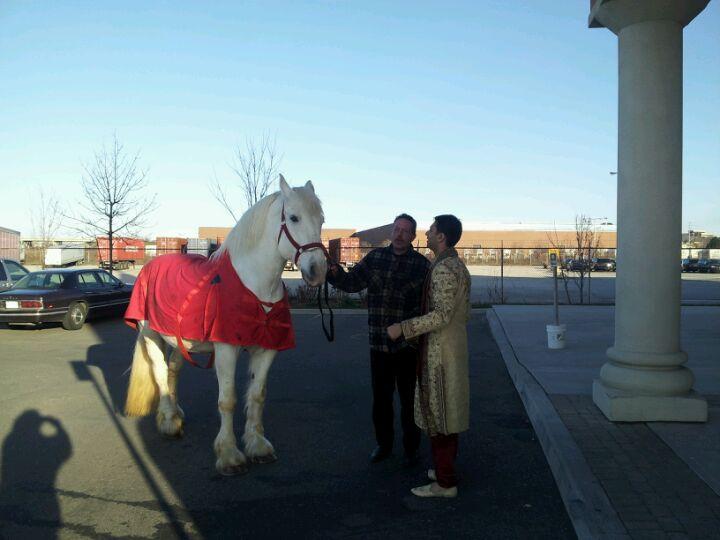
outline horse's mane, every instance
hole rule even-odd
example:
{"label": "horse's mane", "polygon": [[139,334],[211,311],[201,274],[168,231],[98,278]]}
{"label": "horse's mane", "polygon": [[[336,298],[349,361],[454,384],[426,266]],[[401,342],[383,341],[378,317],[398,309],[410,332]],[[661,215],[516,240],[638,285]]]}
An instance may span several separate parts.
{"label": "horse's mane", "polygon": [[[279,191],[263,198],[245,212],[230,232],[218,250],[210,258],[217,258],[225,252],[237,253],[242,249],[251,249],[257,245],[265,228],[270,208],[280,195]],[[302,187],[292,188],[307,207],[311,213],[322,215],[322,208],[320,200],[309,190]]]}
{"label": "horse's mane", "polygon": [[220,256],[225,252],[237,253],[240,249],[244,248],[249,249],[257,245],[267,222],[267,216],[271,206],[279,196],[278,191],[263,198],[247,210],[230,232],[220,247],[210,258],[216,258]]}

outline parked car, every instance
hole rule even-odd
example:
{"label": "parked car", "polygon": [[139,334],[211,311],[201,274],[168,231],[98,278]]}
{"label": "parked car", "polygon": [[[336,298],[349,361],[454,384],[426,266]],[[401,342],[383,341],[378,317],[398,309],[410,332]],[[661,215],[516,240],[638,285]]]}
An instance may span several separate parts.
{"label": "parked car", "polygon": [[720,272],[720,259],[700,259],[697,264],[698,272],[705,273],[715,273]]}
{"label": "parked car", "polygon": [[12,259],[2,258],[0,261],[0,292],[10,288],[18,281],[28,274],[29,272],[24,266],[17,261]]}
{"label": "parked car", "polygon": [[0,323],[15,324],[38,324],[48,322],[61,322],[63,327],[68,330],[79,330],[87,318],[108,315],[117,315],[124,312],[129,302],[132,289],[132,285],[125,284],[105,271],[98,269],[71,269],[44,270],[30,273],[21,279],[9,290],[0,293]]}
{"label": "parked car", "polygon": [[698,272],[698,265],[699,259],[695,258],[686,258],[682,259],[681,266],[682,272]]}
{"label": "parked car", "polygon": [[592,258],[592,271],[608,271],[612,272],[616,271],[616,260],[609,258]]}
{"label": "parked car", "polygon": [[568,270],[572,271],[587,272],[590,268],[590,261],[585,259],[573,259],[568,262],[567,267]]}

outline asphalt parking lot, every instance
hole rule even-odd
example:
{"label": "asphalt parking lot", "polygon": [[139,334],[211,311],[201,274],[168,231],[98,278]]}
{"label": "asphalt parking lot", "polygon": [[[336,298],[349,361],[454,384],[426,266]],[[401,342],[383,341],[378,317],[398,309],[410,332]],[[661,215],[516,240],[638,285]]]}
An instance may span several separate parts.
{"label": "asphalt parking lot", "polygon": [[[461,436],[458,468],[461,476],[460,495],[454,500],[420,500],[411,495],[408,488],[424,483],[425,462],[414,469],[404,469],[399,457],[371,466],[366,459],[374,445],[370,415],[370,390],[365,312],[336,315],[337,339],[332,345],[324,340],[317,315],[294,313],[298,348],[280,354],[270,372],[265,421],[266,434],[275,446],[280,460],[270,465],[253,465],[245,476],[225,478],[215,472],[212,445],[219,423],[216,410],[217,384],[214,372],[185,366],[178,392],[188,420],[183,440],[169,441],[158,437],[153,418],[129,419],[121,414],[135,333],[118,319],[91,322],[75,333],[56,327],[37,329],[0,329],[0,360],[5,376],[0,379],[0,427],[2,471],[0,478],[0,537],[271,538],[416,538],[461,537],[484,538],[571,538],[575,536],[543,453],[492,338],[483,313],[475,313],[470,323],[471,395],[471,430]],[[244,385],[244,369],[238,369],[239,395]],[[236,434],[244,422],[243,413],[236,415]]]}

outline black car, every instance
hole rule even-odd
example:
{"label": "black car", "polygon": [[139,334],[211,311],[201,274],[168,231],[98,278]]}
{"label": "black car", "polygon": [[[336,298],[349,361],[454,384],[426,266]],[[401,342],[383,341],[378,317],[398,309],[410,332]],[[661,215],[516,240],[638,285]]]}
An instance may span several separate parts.
{"label": "black car", "polygon": [[701,259],[697,264],[697,271],[703,273],[715,273],[720,272],[720,259]]}
{"label": "black car", "polygon": [[0,293],[0,323],[17,324],[37,324],[47,322],[61,322],[63,327],[68,330],[76,330],[81,328],[88,317],[122,314],[127,307],[133,286],[125,284],[105,271],[98,269],[74,269],[56,269],[33,272],[21,279],[9,290]]}
{"label": "black car", "polygon": [[695,258],[683,258],[681,264],[682,272],[698,272],[699,268],[698,267],[699,259]]}
{"label": "black car", "polygon": [[616,260],[609,258],[592,258],[592,271],[608,271],[612,272],[616,271]]}
{"label": "black car", "polygon": [[571,259],[567,265],[567,269],[571,271],[586,272],[590,269],[590,261],[583,259]]}
{"label": "black car", "polygon": [[18,281],[29,273],[29,272],[24,266],[14,259],[0,258],[0,291],[6,290],[10,288]]}

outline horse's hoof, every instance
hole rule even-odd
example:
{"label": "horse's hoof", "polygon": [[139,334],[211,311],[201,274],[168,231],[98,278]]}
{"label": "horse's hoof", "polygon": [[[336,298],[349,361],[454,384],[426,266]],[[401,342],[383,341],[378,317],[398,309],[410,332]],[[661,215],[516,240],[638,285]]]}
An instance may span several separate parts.
{"label": "horse's hoof", "polygon": [[246,464],[241,464],[239,465],[232,465],[221,467],[216,467],[219,473],[224,476],[235,476],[242,475],[248,472],[249,468]]}
{"label": "horse's hoof", "polygon": [[169,433],[161,432],[161,435],[164,439],[169,440],[178,440],[182,438],[184,434],[184,430],[181,429],[174,433]]}
{"label": "horse's hoof", "polygon": [[249,456],[252,463],[261,464],[265,464],[272,463],[277,461],[277,456],[273,453],[265,455],[259,456]]}

